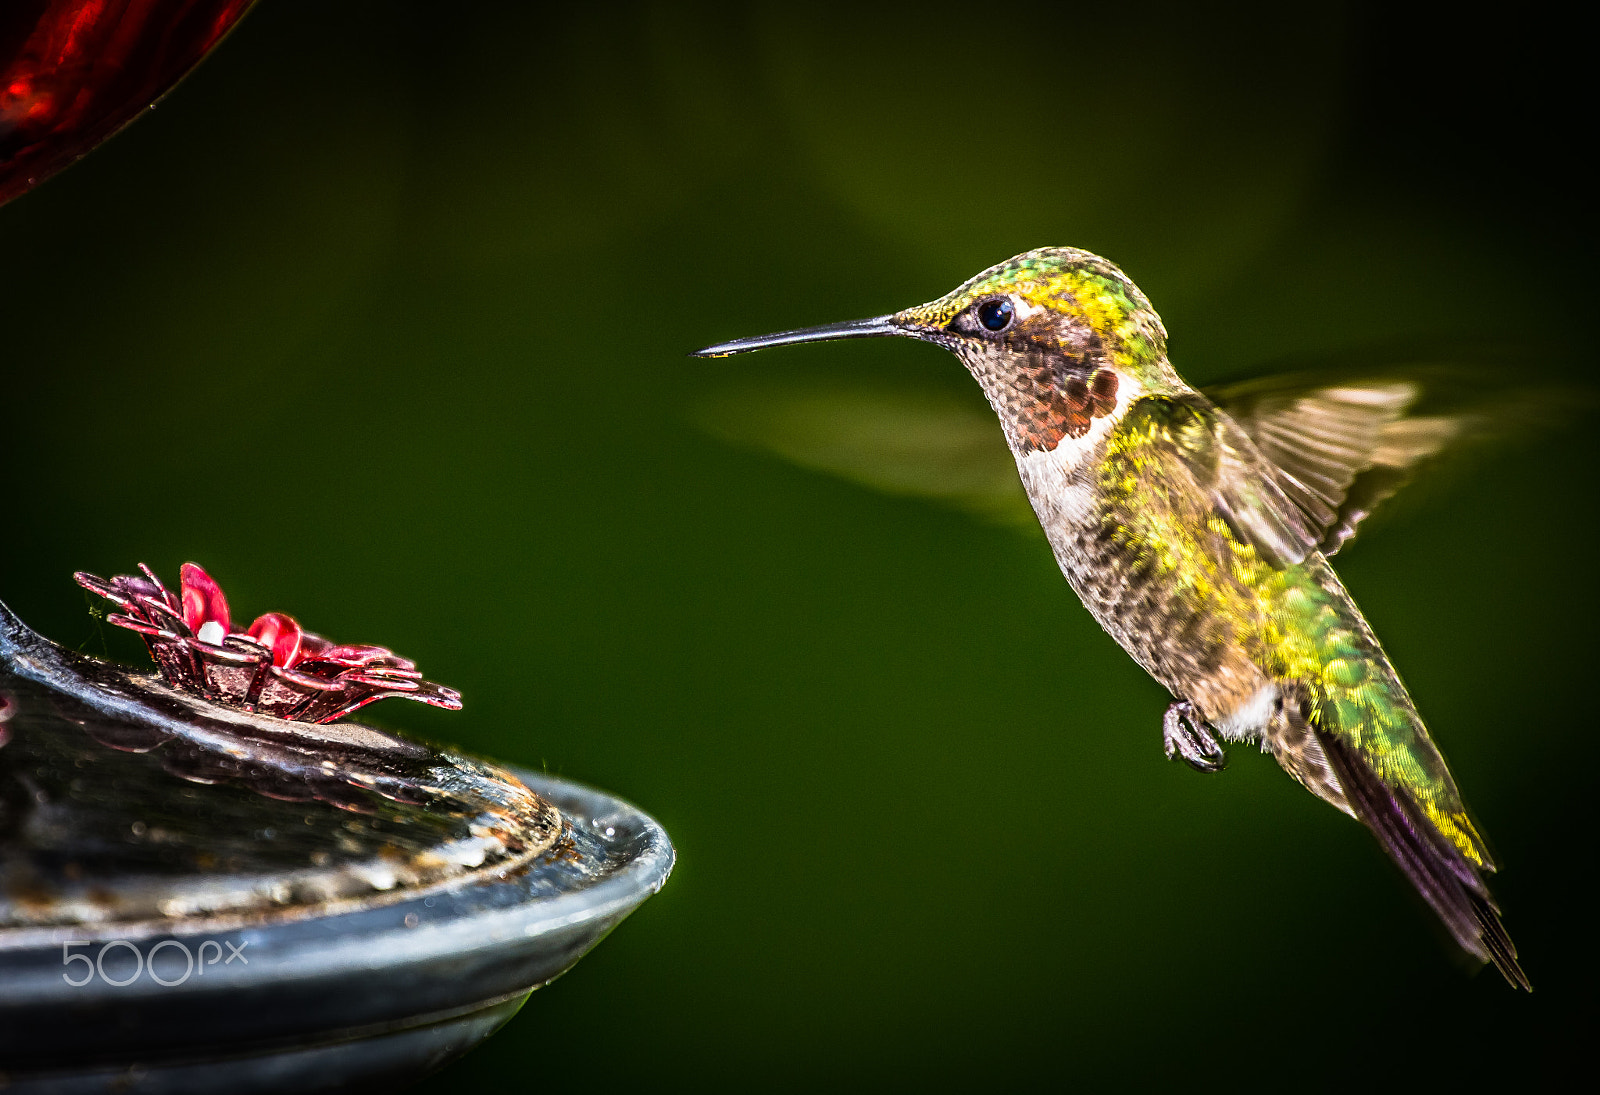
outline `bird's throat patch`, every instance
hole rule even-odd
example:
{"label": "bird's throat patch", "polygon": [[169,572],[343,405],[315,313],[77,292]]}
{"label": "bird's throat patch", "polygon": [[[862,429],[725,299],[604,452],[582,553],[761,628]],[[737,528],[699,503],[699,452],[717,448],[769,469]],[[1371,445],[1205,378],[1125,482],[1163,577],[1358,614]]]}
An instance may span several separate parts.
{"label": "bird's throat patch", "polygon": [[1064,438],[1080,438],[1087,434],[1094,420],[1111,414],[1116,406],[1119,381],[1110,368],[1100,367],[1085,375],[1069,369],[1064,377],[1053,363],[1047,361],[1041,370],[1025,369],[1016,378],[1018,405],[1014,407],[1019,441],[1031,450],[1053,451]]}

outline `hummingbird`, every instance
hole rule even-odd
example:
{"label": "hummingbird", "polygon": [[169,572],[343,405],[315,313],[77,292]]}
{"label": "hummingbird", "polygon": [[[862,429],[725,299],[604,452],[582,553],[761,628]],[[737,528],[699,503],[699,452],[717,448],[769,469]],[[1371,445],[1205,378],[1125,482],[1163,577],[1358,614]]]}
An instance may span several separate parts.
{"label": "hummingbird", "polygon": [[1255,743],[1310,792],[1366,825],[1467,954],[1495,965],[1514,987],[1532,989],[1484,879],[1496,868],[1442,757],[1376,636],[1328,561],[1413,464],[1442,447],[1457,427],[1450,419],[1406,416],[1418,389],[1405,381],[1319,384],[1270,378],[1208,393],[1187,385],[1169,361],[1165,327],[1146,297],[1115,264],[1075,248],[1042,248],[993,266],[933,302],[877,317],[730,341],[698,350],[693,357],[719,357],[782,345],[871,337],[908,337],[953,351],[977,382],[997,416],[1029,500],[1064,575],[1092,616],[1173,698],[1162,719],[1163,752],[1203,772],[1219,772],[1226,760],[1224,743]]}

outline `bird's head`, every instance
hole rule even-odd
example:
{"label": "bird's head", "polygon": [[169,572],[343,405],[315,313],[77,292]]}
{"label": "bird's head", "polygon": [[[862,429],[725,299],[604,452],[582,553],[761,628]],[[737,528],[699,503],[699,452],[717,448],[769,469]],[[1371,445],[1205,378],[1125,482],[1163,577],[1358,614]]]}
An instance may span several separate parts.
{"label": "bird's head", "polygon": [[778,345],[862,337],[903,336],[932,342],[953,351],[977,378],[999,416],[1013,448],[1020,452],[1052,450],[1064,439],[1085,436],[1095,419],[1107,416],[1133,392],[1181,385],[1166,359],[1164,328],[1144,295],[1115,265],[1091,253],[1071,248],[1045,248],[1027,252],[987,270],[933,302],[875,318],[737,340],[700,350],[695,356],[722,356]]}

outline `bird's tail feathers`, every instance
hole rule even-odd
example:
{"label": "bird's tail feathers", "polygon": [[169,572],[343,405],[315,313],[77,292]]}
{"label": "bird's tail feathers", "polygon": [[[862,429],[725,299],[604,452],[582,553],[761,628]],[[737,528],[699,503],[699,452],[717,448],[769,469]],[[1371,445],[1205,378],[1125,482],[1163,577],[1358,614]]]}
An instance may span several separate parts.
{"label": "bird's tail feathers", "polygon": [[1437,914],[1461,947],[1481,960],[1493,963],[1512,985],[1531,992],[1531,984],[1518,963],[1516,949],[1504,927],[1478,868],[1436,828],[1404,789],[1386,785],[1355,749],[1336,735],[1320,731],[1316,734],[1350,806]]}

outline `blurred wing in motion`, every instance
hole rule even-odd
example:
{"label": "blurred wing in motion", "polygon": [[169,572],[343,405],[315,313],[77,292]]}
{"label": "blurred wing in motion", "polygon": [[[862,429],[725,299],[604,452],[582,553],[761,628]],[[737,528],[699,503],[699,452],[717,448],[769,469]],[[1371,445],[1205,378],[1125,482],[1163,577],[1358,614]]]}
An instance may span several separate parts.
{"label": "blurred wing in motion", "polygon": [[[1367,516],[1425,469],[1472,445],[1550,429],[1596,401],[1590,391],[1507,386],[1505,372],[1442,366],[1356,373],[1346,368],[1278,375],[1201,390],[1206,397],[1248,434],[1276,473],[1277,484],[1319,538],[1318,547],[1330,556],[1347,543]],[[694,420],[715,437],[889,494],[929,499],[995,523],[1028,530],[1038,527],[993,414],[980,398],[964,399],[944,391],[822,380],[804,385],[757,382],[720,388],[694,408]]]}
{"label": "blurred wing in motion", "polygon": [[1318,547],[1332,556],[1354,533],[1357,525],[1374,507],[1408,481],[1417,465],[1439,452],[1468,429],[1471,421],[1463,416],[1416,417],[1405,414],[1420,394],[1416,384],[1402,380],[1371,380],[1328,385],[1290,376],[1269,378],[1204,393],[1250,436],[1275,473],[1279,486],[1321,537]]}
{"label": "blurred wing in motion", "polygon": [[751,384],[722,388],[695,408],[694,419],[711,434],[741,447],[772,453],[802,467],[824,472],[885,493],[934,500],[996,524],[1037,529],[1037,522],[1020,483],[1016,467],[990,410],[979,397],[969,400],[938,391],[893,389],[843,382],[820,382],[808,385]]}
{"label": "blurred wing in motion", "polygon": [[1427,465],[1474,442],[1489,441],[1555,425],[1574,410],[1592,403],[1591,393],[1540,388],[1508,388],[1503,374],[1441,366],[1395,371],[1387,375],[1348,380],[1333,373],[1279,375],[1202,390],[1205,395],[1249,434],[1276,474],[1278,484],[1313,526],[1321,530],[1320,551],[1331,556],[1354,536],[1360,523]]}

